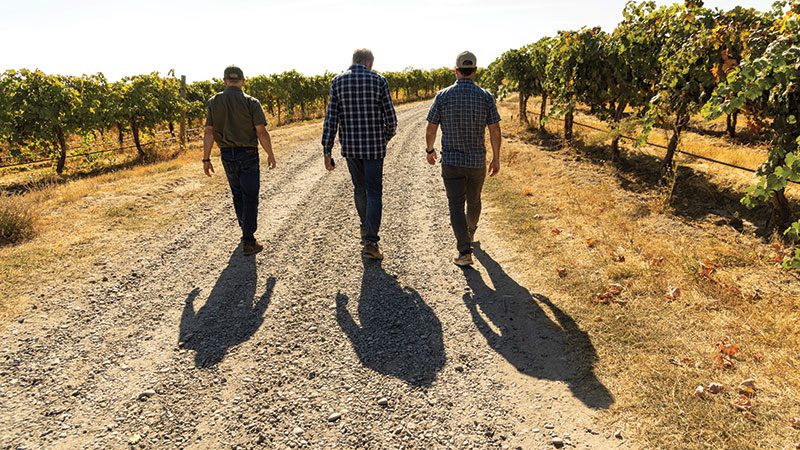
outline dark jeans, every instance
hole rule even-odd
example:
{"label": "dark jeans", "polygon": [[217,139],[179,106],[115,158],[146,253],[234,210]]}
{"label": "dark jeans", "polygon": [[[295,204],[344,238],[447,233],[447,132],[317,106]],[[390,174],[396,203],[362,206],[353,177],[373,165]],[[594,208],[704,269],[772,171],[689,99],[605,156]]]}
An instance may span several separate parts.
{"label": "dark jeans", "polygon": [[476,169],[442,165],[442,175],[448,199],[451,225],[457,242],[458,251],[462,254],[472,253],[472,244],[470,236],[477,228],[481,210],[481,194],[486,174],[486,168]]}
{"label": "dark jeans", "polygon": [[375,243],[379,241],[379,232],[382,214],[382,193],[383,159],[377,159],[371,160],[363,159],[347,158],[347,163],[354,187],[354,198],[357,211],[360,219],[362,231],[362,240]]}
{"label": "dark jeans", "polygon": [[255,242],[254,234],[257,228],[258,207],[260,184],[260,170],[258,148],[226,148],[221,151],[221,159],[231,190],[235,211],[239,225],[242,230],[242,240],[248,242]]}

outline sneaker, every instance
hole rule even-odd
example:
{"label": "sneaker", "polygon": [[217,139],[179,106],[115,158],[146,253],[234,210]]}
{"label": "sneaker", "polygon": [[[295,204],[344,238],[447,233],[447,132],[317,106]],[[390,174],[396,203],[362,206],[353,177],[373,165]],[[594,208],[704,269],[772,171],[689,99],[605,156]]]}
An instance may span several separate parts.
{"label": "sneaker", "polygon": [[464,253],[453,259],[454,264],[460,267],[465,267],[472,266],[474,263],[471,253]]}
{"label": "sneaker", "polygon": [[256,241],[251,242],[243,242],[243,255],[248,256],[255,255],[263,250],[263,245],[262,245]]}
{"label": "sneaker", "polygon": [[382,260],[384,256],[380,248],[378,243],[371,242],[367,242],[363,247],[362,254],[365,257],[375,260]]}

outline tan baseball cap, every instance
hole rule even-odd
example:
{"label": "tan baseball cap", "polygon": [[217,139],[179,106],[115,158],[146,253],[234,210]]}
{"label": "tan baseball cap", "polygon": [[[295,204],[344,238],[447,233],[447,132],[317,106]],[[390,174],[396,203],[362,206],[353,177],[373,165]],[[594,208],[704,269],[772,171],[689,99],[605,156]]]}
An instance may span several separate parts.
{"label": "tan baseball cap", "polygon": [[459,68],[469,69],[470,68],[477,68],[476,59],[475,55],[468,51],[464,51],[457,56],[456,63],[456,67]]}

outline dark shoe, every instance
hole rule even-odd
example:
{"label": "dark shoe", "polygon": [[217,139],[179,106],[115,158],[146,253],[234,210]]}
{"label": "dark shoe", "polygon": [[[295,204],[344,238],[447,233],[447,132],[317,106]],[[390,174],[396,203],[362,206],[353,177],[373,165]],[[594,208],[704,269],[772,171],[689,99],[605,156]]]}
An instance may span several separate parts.
{"label": "dark shoe", "polygon": [[370,242],[366,242],[362,250],[362,256],[375,260],[383,260],[384,256],[380,248],[378,243]]}
{"label": "dark shoe", "polygon": [[263,245],[262,245],[256,241],[251,242],[243,242],[243,255],[248,256],[255,255],[263,250]]}
{"label": "dark shoe", "polygon": [[472,266],[474,263],[471,253],[464,253],[453,259],[454,264],[460,267],[465,267]]}

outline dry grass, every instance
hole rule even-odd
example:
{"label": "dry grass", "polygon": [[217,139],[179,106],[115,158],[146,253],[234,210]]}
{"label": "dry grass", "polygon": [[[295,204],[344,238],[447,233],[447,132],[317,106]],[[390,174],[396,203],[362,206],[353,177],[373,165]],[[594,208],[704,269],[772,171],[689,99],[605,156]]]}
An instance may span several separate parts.
{"label": "dry grass", "polygon": [[20,196],[16,196],[0,194],[0,246],[17,244],[23,241],[31,239],[35,234],[37,219],[37,214],[35,209]]}
{"label": "dry grass", "polygon": [[[683,133],[679,145],[679,149],[702,156],[749,168],[755,169],[767,159],[768,146],[765,142],[745,143],[739,139],[730,139],[724,133],[724,119],[708,122],[696,116],[691,122],[689,130]],[[610,145],[611,133],[598,131],[579,126],[577,122],[597,128],[608,129],[608,124],[587,113],[589,108],[579,107],[575,115],[576,124],[574,130],[579,147],[603,151],[610,155],[604,148]],[[752,182],[752,173],[732,169],[718,170],[719,166],[687,155],[677,154],[676,159],[678,164],[702,171],[710,175],[713,182],[724,185],[735,185],[738,189]],[[664,156],[665,150],[647,145],[635,149],[632,141],[624,140],[620,143],[629,155],[647,155],[659,160]],[[667,145],[670,135],[664,130],[654,129],[648,137],[648,141],[660,145]],[[634,120],[630,120],[623,124],[623,135],[639,138],[640,124]],[[554,136],[563,136],[563,123],[554,117],[547,123],[546,130]],[[538,121],[538,112],[541,104],[539,98],[530,99],[528,107],[529,118],[532,123]],[[793,185],[789,187],[790,194],[800,197],[800,186]],[[739,127],[740,133],[747,134],[745,130],[745,121],[742,117]],[[517,111],[509,109],[509,117],[518,120]],[[516,98],[509,98],[507,104],[514,102]]]}
{"label": "dry grass", "polygon": [[[597,370],[601,379],[615,395],[615,403],[603,418],[634,433],[641,448],[793,448],[800,439],[800,431],[793,429],[789,420],[800,415],[800,354],[800,282],[797,277],[776,267],[770,245],[750,233],[740,233],[727,226],[714,225],[714,216],[699,210],[719,203],[718,197],[729,191],[733,201],[740,193],[735,186],[716,186],[714,180],[737,180],[738,175],[715,167],[713,173],[694,173],[689,180],[693,182],[671,206],[664,207],[664,190],[634,180],[627,174],[601,162],[576,155],[575,150],[545,151],[528,143],[539,139],[509,119],[516,104],[511,100],[501,105],[507,139],[503,153],[516,155],[505,165],[503,176],[487,183],[486,195],[494,207],[492,218],[517,245],[519,262],[530,286],[554,298],[590,336],[600,358]],[[732,404],[739,382],[754,377],[758,388],[750,417],[737,411]],[[716,364],[717,343],[725,337],[742,346],[729,369]],[[593,303],[594,294],[605,291],[610,283],[621,283],[625,288],[618,304]],[[725,392],[702,399],[692,396],[696,386],[714,382],[723,383]],[[676,299],[666,298],[669,287],[678,287],[682,294]],[[695,205],[691,214],[679,211],[683,201]],[[713,272],[703,277],[703,263],[715,266]],[[568,268],[566,277],[560,279],[555,270],[560,267]],[[709,192],[694,188],[701,180]]]}

